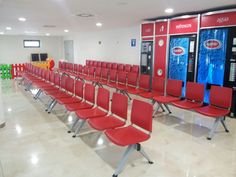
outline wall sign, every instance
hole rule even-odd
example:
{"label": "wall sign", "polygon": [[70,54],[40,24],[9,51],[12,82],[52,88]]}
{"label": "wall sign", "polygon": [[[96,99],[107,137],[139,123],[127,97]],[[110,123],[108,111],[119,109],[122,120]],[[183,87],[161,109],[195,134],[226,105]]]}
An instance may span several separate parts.
{"label": "wall sign", "polygon": [[136,39],[131,39],[131,47],[135,47],[136,45]]}
{"label": "wall sign", "polygon": [[163,21],[161,22],[156,22],[155,25],[155,35],[166,35],[167,33],[167,28],[168,22],[167,21]]}
{"label": "wall sign", "polygon": [[201,26],[202,28],[209,27],[216,27],[225,26],[223,27],[230,26],[235,26],[236,24],[236,12],[229,12],[227,13],[218,14],[208,15],[203,15],[201,18]]}
{"label": "wall sign", "polygon": [[168,33],[173,34],[182,34],[193,33],[197,33],[198,29],[198,19],[197,17],[193,17],[195,18],[181,19],[171,20],[170,23],[170,32]]}
{"label": "wall sign", "polygon": [[142,37],[153,36],[154,34],[154,23],[144,23],[146,24],[142,24],[142,34],[141,32]]}

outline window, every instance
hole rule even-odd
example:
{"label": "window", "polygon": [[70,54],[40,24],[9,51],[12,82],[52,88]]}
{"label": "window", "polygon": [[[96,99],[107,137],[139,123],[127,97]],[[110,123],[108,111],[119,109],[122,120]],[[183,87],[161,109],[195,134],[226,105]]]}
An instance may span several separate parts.
{"label": "window", "polygon": [[40,48],[40,40],[25,40],[23,41],[24,45],[24,48]]}

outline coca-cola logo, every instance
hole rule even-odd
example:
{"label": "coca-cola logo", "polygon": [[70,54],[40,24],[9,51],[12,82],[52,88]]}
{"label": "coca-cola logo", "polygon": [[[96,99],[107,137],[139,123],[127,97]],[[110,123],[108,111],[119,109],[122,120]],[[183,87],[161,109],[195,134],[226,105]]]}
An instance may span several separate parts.
{"label": "coca-cola logo", "polygon": [[183,55],[185,52],[184,48],[179,46],[177,47],[172,48],[172,54],[175,55]]}
{"label": "coca-cola logo", "polygon": [[219,40],[213,39],[208,39],[210,40],[206,40],[204,43],[205,48],[210,49],[217,49],[221,48],[221,42]]}

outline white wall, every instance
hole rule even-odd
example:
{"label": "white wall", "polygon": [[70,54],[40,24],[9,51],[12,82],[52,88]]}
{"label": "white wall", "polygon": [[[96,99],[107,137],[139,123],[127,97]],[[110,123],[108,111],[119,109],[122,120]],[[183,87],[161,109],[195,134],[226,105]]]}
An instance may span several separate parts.
{"label": "white wall", "polygon": [[[140,26],[133,27],[106,31],[100,31],[103,29],[99,29],[95,32],[78,33],[70,36],[64,37],[64,40],[74,40],[74,49],[75,63],[79,63],[84,64],[86,59],[90,59],[108,61],[120,63],[135,64],[139,64],[140,58]],[[136,47],[131,47],[131,39],[136,39]],[[98,41],[101,41],[101,45],[98,44]]]}
{"label": "white wall", "polygon": [[[15,36],[16,35],[9,36],[4,35],[0,36],[0,64],[3,63],[9,64],[14,63],[20,63],[30,61],[31,55],[31,53],[48,53],[48,56],[54,58],[56,62],[63,57],[63,39],[62,37],[58,37],[48,36],[50,37],[44,36]],[[39,48],[24,48],[23,44],[23,40],[28,40],[26,39],[32,40],[32,39],[36,40],[40,40],[40,43],[41,47]]]}

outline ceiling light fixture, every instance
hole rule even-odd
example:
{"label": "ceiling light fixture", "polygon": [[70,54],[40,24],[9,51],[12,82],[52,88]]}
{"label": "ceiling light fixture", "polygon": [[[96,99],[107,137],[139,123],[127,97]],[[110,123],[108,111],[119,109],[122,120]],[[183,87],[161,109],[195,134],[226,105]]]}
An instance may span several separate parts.
{"label": "ceiling light fixture", "polygon": [[78,14],[75,16],[86,18],[93,17],[94,15],[93,14],[85,13],[80,13],[82,14]]}
{"label": "ceiling light fixture", "polygon": [[167,8],[166,10],[165,8],[165,13],[168,13],[169,14],[174,12],[175,11],[171,8]]}
{"label": "ceiling light fixture", "polygon": [[50,36],[50,33],[46,33],[46,36]]}
{"label": "ceiling light fixture", "polygon": [[0,35],[4,35],[4,32],[0,32]]}
{"label": "ceiling light fixture", "polygon": [[13,29],[10,27],[6,27],[6,31],[7,29],[8,31]]}
{"label": "ceiling light fixture", "polygon": [[96,24],[97,27],[102,27],[102,23],[99,22],[97,23]]}
{"label": "ceiling light fixture", "polygon": [[67,33],[70,31],[67,29],[65,29],[64,32]]}
{"label": "ceiling light fixture", "polygon": [[21,17],[17,19],[20,20],[18,21],[24,22],[27,20],[25,19],[27,18]]}

